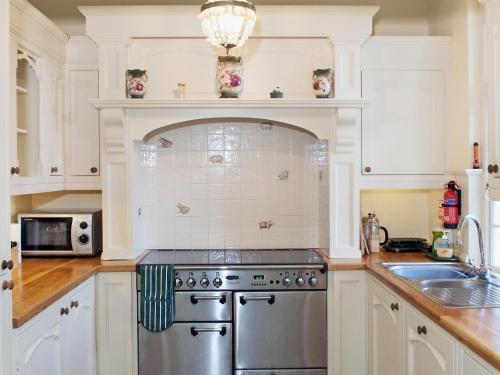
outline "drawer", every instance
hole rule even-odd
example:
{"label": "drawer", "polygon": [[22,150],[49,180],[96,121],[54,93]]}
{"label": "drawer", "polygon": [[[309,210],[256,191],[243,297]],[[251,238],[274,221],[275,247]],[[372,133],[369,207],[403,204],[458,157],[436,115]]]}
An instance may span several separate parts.
{"label": "drawer", "polygon": [[139,324],[138,334],[139,338],[139,375],[157,375],[161,374],[178,375],[232,375],[232,323],[175,323],[164,332],[154,333],[147,331]]}
{"label": "drawer", "polygon": [[175,319],[176,322],[191,321],[232,321],[232,292],[194,292],[176,292],[175,297],[176,302]]}

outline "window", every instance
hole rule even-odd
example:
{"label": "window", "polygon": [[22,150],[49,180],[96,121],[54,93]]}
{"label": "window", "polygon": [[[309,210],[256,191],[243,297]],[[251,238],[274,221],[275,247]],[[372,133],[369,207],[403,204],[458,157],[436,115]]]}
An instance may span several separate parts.
{"label": "window", "polygon": [[490,245],[489,247],[490,251],[490,255],[489,259],[490,265],[500,271],[500,201],[490,201]]}

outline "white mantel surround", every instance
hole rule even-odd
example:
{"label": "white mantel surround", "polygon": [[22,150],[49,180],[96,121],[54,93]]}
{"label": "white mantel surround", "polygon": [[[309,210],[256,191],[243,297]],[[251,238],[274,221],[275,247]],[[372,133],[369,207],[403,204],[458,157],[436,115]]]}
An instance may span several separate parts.
{"label": "white mantel surround", "polygon": [[[289,99],[264,99],[269,95],[263,91],[259,99],[252,95],[238,99],[216,99],[216,94],[195,93],[186,99],[164,98],[152,95],[143,100],[125,99],[125,71],[142,62],[137,53],[137,47],[146,40],[173,43],[177,40],[181,50],[183,42],[203,39],[198,18],[199,6],[139,6],[135,7],[80,7],[87,20],[87,33],[99,46],[100,98],[91,102],[101,113],[101,169],[103,177],[104,259],[133,259],[142,252],[140,202],[134,195],[133,186],[133,141],[142,141],[147,134],[157,129],[201,119],[242,118],[288,124],[304,129],[329,142],[330,162],[330,255],[335,258],[359,258],[359,189],[361,108],[370,102],[361,97],[361,82],[360,57],[361,47],[372,33],[372,19],[379,7],[293,6],[258,6],[258,21],[252,38],[265,44],[267,40],[282,38],[287,44],[288,51],[300,56],[305,41],[327,40],[332,60],[330,66],[335,68],[335,99],[314,99],[311,92],[294,88],[294,97]],[[204,55],[213,54],[214,61],[220,51],[214,50],[207,43]],[[283,81],[293,80],[291,76]]]}

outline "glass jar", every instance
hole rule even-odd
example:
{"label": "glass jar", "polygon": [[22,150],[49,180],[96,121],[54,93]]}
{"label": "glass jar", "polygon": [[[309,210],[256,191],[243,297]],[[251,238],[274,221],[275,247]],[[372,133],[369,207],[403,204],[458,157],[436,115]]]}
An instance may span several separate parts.
{"label": "glass jar", "polygon": [[221,98],[238,98],[243,89],[243,65],[241,57],[229,56],[219,56],[217,63],[216,82],[216,86]]}

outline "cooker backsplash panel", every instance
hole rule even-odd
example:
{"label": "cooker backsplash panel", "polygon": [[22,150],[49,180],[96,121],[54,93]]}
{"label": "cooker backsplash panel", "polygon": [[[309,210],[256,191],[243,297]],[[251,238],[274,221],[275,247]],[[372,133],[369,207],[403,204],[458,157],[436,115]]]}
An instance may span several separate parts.
{"label": "cooker backsplash panel", "polygon": [[329,205],[328,146],[326,141],[318,140],[313,136],[295,128],[262,123],[221,123],[200,124],[175,128],[156,135],[149,139],[146,144],[136,144],[135,157],[135,171],[136,193],[142,195],[143,239],[150,248],[175,248],[179,249],[328,247],[329,226],[328,217]]}

